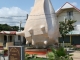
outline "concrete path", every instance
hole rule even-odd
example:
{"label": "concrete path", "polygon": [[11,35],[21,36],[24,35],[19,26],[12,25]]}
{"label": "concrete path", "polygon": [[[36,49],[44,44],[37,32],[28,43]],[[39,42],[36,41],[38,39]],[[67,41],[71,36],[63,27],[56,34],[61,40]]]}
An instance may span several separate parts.
{"label": "concrete path", "polygon": [[74,60],[80,60],[80,51],[76,51],[72,53],[69,53],[74,55],[72,56]]}
{"label": "concrete path", "polygon": [[[2,57],[0,57],[0,60],[4,60],[4,58]],[[5,60],[8,60],[8,57],[5,57]]]}

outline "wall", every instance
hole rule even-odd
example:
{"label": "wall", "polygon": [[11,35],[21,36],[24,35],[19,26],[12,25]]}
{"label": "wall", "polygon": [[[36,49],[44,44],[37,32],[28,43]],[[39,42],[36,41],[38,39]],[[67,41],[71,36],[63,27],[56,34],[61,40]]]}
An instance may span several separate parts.
{"label": "wall", "polygon": [[[18,35],[14,35],[15,40],[14,41],[15,43],[14,44],[18,46],[19,45],[25,44],[22,42],[24,42],[23,40],[23,36],[21,36],[21,40],[18,39]],[[21,41],[21,42],[20,43],[20,41]],[[25,42],[26,42],[26,41],[25,40]]]}
{"label": "wall", "polygon": [[[20,42],[19,38],[18,40],[18,35],[15,35],[15,42]],[[21,42],[23,42],[23,36],[21,36]]]}
{"label": "wall", "polygon": [[[76,28],[74,29],[79,31],[80,30],[80,12],[76,11],[78,10],[72,9],[66,9],[64,10],[59,14],[57,18],[58,18],[58,21],[64,21],[64,17],[68,16],[67,15],[67,11],[73,10],[73,20],[74,20],[78,21],[73,25],[76,25]],[[74,45],[79,44],[80,46],[80,35],[74,35],[76,36],[73,35],[71,39],[71,44]],[[66,39],[65,43],[68,42],[68,44],[70,40],[68,36],[67,38],[66,36],[65,41]],[[62,38],[59,38],[59,42],[62,43]],[[78,24],[79,26],[77,27]]]}
{"label": "wall", "polygon": [[71,44],[74,45],[80,45],[80,35],[73,35],[72,38]]}
{"label": "wall", "polygon": [[[78,21],[73,25],[76,25],[75,30],[80,30],[79,28],[80,26],[80,12],[76,11],[78,10],[72,9],[66,9],[64,10],[59,14],[58,15],[57,19],[58,17],[58,21],[64,21],[65,19],[66,16],[67,18],[67,11],[69,11],[73,10],[73,18],[72,16],[73,20],[74,20]],[[79,25],[79,27],[76,26]]]}
{"label": "wall", "polygon": [[0,42],[4,42],[4,35],[0,34]]}

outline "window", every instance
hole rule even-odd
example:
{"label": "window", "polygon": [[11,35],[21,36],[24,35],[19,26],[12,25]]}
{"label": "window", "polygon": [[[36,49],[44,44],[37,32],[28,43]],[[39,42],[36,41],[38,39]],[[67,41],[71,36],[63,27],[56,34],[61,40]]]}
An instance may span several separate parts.
{"label": "window", "polygon": [[4,34],[4,46],[6,46],[7,38],[6,34],[5,36]]}
{"label": "window", "polygon": [[73,11],[67,11],[67,16],[69,20],[71,20],[73,15]]}
{"label": "window", "polygon": [[5,35],[4,35],[4,40],[8,41],[7,40],[7,36]]}
{"label": "window", "polygon": [[10,42],[12,42],[12,36],[10,36]]}
{"label": "window", "polygon": [[26,40],[24,36],[23,39],[23,43],[21,44],[26,45]]}
{"label": "window", "polygon": [[18,36],[18,40],[21,40],[21,36]]}

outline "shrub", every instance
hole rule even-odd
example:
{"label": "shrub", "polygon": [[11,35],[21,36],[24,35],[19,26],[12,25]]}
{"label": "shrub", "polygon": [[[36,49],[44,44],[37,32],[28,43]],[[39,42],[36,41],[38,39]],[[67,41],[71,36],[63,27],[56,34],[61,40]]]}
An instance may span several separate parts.
{"label": "shrub", "polygon": [[48,52],[47,56],[48,56],[50,60],[54,60],[55,58],[55,54],[52,52]]}
{"label": "shrub", "polygon": [[67,51],[63,49],[65,48],[61,47],[60,48],[59,47],[57,51],[56,49],[56,53],[58,57],[64,56],[64,58],[67,54]]}
{"label": "shrub", "polygon": [[[69,54],[68,55],[66,50],[63,47],[59,47],[58,49],[51,48],[52,52],[48,52],[47,55],[49,60],[73,60],[73,58],[72,57],[71,58]],[[72,56],[72,55],[71,55]]]}

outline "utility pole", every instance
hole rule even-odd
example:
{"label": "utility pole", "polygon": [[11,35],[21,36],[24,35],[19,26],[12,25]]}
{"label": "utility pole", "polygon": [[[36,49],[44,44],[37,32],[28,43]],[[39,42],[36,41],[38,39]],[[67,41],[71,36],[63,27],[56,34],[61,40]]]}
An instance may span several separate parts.
{"label": "utility pole", "polygon": [[21,27],[22,21],[19,21],[19,31],[21,31]]}
{"label": "utility pole", "polygon": [[[18,22],[20,23],[19,31],[21,31],[21,29],[22,21]],[[21,35],[20,38],[20,45],[22,45],[21,40]],[[27,17],[26,20],[28,19],[28,14],[25,16]]]}
{"label": "utility pole", "polygon": [[[22,21],[20,21],[20,26],[19,31],[21,31],[21,27]],[[20,39],[20,45],[22,45],[21,40],[21,36],[19,37]]]}
{"label": "utility pole", "polygon": [[27,16],[26,21],[28,18],[28,13]]}

